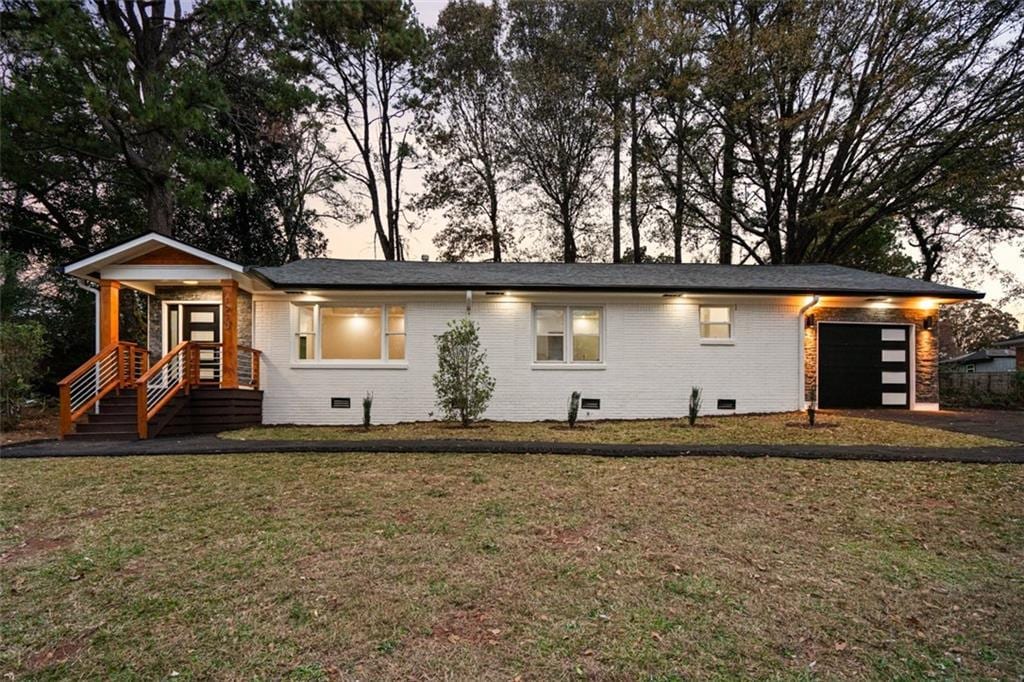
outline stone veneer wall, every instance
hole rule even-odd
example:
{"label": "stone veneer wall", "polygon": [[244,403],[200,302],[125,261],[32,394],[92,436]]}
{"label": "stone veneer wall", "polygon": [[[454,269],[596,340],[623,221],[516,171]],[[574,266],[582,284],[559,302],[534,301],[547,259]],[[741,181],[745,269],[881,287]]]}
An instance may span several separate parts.
{"label": "stone veneer wall", "polygon": [[[169,287],[165,286],[156,288],[156,295],[150,297],[148,322],[149,332],[149,348],[151,355],[157,358],[163,356],[162,302],[166,300],[179,301],[221,301],[221,289],[217,287]],[[239,289],[238,302],[239,345],[252,346],[252,314],[253,308],[252,295],[248,292]]]}
{"label": "stone veneer wall", "polygon": [[[807,313],[813,315],[818,323],[834,321],[876,323],[898,323],[915,325],[915,351],[914,355],[915,399],[918,403],[939,403],[938,372],[938,311],[934,309],[927,310],[908,308],[839,308],[815,307]],[[816,384],[817,362],[817,332],[815,328],[806,328],[804,334],[805,400],[813,401]],[[923,328],[924,318],[933,316],[936,324],[930,331]]]}

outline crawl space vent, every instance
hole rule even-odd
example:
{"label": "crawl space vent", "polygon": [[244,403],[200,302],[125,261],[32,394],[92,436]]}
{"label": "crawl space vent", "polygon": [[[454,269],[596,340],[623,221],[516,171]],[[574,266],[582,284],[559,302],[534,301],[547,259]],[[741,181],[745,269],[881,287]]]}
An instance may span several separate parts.
{"label": "crawl space vent", "polygon": [[331,397],[331,407],[334,408],[348,409],[351,408],[351,399],[348,397]]}
{"label": "crawl space vent", "polygon": [[586,398],[581,399],[581,405],[582,409],[587,410],[600,410],[600,399]]}
{"label": "crawl space vent", "polygon": [[717,409],[722,410],[736,410],[736,399],[718,399],[717,404]]}

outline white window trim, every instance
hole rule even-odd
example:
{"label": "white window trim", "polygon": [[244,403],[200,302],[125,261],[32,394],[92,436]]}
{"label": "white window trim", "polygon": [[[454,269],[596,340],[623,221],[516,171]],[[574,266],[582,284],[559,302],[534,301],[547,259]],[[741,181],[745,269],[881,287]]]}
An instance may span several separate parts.
{"label": "white window trim", "polygon": [[[354,303],[346,301],[332,301],[321,303],[311,303],[292,302],[290,306],[290,367],[296,369],[408,369],[408,306],[404,303]],[[322,307],[375,307],[381,309],[381,359],[322,359],[321,311]],[[406,337],[406,358],[399,360],[387,359],[388,353],[387,310],[391,307],[402,307],[406,315],[404,336]],[[313,307],[313,359],[298,359],[299,314],[300,308]]]}
{"label": "white window trim", "polygon": [[[582,304],[534,304],[531,308],[531,370],[567,370],[580,371],[593,370],[600,371],[606,368],[606,313],[604,305]],[[572,336],[572,313],[574,309],[597,309],[600,315],[599,326],[599,346],[600,360],[596,361],[576,360],[572,358],[573,349]],[[537,310],[563,310],[563,355],[566,359],[541,361],[537,360]]]}
{"label": "white window trim", "polygon": [[[700,345],[711,346],[733,346],[736,342],[736,316],[737,306],[733,304],[699,304],[697,317],[698,335]],[[729,337],[725,338],[705,337],[702,334],[701,310],[704,308],[725,308],[729,310]]]}

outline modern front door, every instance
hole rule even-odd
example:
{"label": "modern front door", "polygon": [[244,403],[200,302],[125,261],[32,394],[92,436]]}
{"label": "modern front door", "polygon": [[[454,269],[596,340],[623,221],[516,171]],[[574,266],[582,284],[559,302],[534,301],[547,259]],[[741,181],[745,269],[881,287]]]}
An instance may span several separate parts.
{"label": "modern front door", "polygon": [[[167,313],[168,337],[168,351],[181,340],[213,344],[218,344],[221,340],[220,307],[215,304],[168,304]],[[209,382],[219,381],[220,375],[220,349],[214,346],[199,349],[200,381]]]}

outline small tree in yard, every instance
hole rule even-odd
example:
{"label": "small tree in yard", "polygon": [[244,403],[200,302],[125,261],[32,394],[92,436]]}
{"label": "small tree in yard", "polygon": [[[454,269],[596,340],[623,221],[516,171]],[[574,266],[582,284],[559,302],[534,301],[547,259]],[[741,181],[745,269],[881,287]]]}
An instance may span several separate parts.
{"label": "small tree in yard", "polygon": [[694,385],[691,389],[688,408],[688,421],[690,426],[694,426],[697,420],[700,410],[702,402],[702,389]]}
{"label": "small tree in yard", "polygon": [[371,425],[371,414],[373,399],[373,392],[367,392],[363,399],[362,406],[363,404],[363,428],[368,430]]}
{"label": "small tree in yard", "polygon": [[579,391],[573,391],[570,397],[567,418],[569,428],[573,428],[576,424],[581,395]]}
{"label": "small tree in yard", "polygon": [[43,326],[36,322],[17,323],[8,321],[0,323],[0,426],[5,430],[14,428],[20,420],[22,407],[31,394],[32,379],[35,378],[39,363],[45,351]]}
{"label": "small tree in yard", "polygon": [[435,337],[438,355],[438,369],[432,377],[437,398],[435,402],[446,420],[459,420],[465,428],[485,412],[495,386],[495,380],[491,377],[486,362],[486,352],[481,349],[476,323],[467,318],[449,321],[447,331]]}

